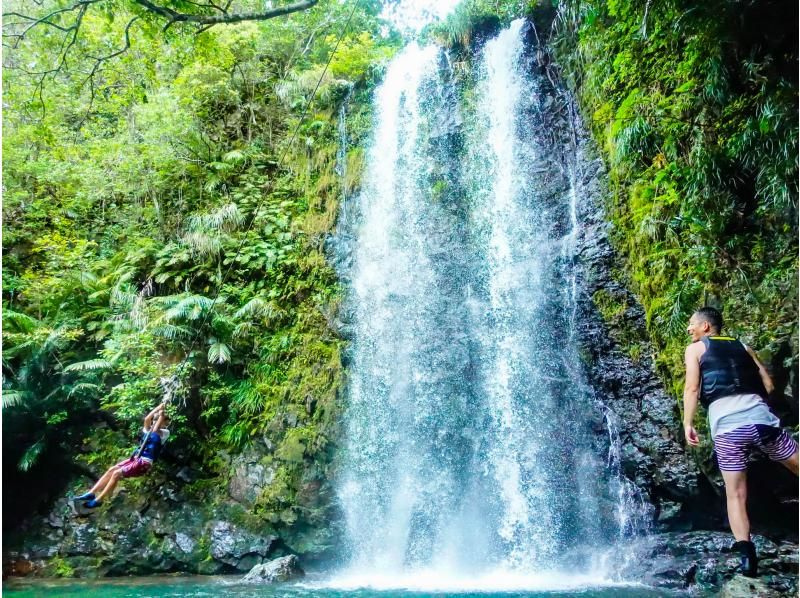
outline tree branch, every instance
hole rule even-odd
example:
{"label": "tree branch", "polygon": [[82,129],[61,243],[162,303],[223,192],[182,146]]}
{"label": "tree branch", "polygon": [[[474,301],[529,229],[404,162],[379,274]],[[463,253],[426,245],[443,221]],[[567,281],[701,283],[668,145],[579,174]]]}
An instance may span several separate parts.
{"label": "tree branch", "polygon": [[94,77],[102,63],[114,58],[127,51],[130,47],[130,30],[132,26],[140,17],[137,16],[132,18],[128,23],[124,31],[124,45],[120,49],[105,56],[93,57],[95,61],[91,71],[83,82],[82,86],[88,83],[90,87],[90,95],[89,104],[82,119],[77,128],[79,132],[87,119],[93,106],[95,95]]}
{"label": "tree branch", "polygon": [[[20,19],[4,25],[3,37],[13,39],[6,47],[17,48],[31,30],[39,25],[45,25],[63,33],[60,47],[55,55],[55,65],[51,68],[39,71],[30,71],[20,66],[8,66],[36,78],[34,85],[32,99],[41,105],[42,117],[47,114],[43,94],[45,83],[49,77],[54,78],[68,66],[68,57],[78,40],[81,25],[88,8],[92,5],[107,0],[80,0],[67,7],[54,10],[41,17],[27,15],[14,11],[5,12],[2,16]],[[197,33],[219,24],[232,24],[247,21],[263,21],[306,10],[318,4],[319,0],[298,0],[292,3],[259,12],[228,13],[233,0],[185,0],[200,10],[211,11],[204,14],[183,13],[150,0],[133,0],[134,3],[166,20],[164,31],[176,23],[188,23],[200,26]],[[83,56],[95,61],[82,85],[90,85],[90,110],[96,89],[94,79],[104,63],[126,52],[131,46],[130,35],[131,25],[142,16],[138,15],[128,22],[124,34],[124,45],[119,49],[105,56]],[[71,24],[64,24],[61,15],[77,12]],[[41,5],[41,0],[33,0],[37,5]]]}
{"label": "tree branch", "polygon": [[[148,0],[133,0],[138,4],[152,12],[169,20],[164,29],[166,29],[174,23],[191,23],[205,26],[205,28],[218,24],[229,24],[247,21],[254,21],[267,20],[308,9],[317,4],[319,0],[303,0],[290,4],[259,12],[236,13],[228,14],[227,9],[230,5],[229,2],[220,14],[208,15],[181,13],[170,8],[156,4]],[[220,8],[215,6],[216,10]]]}
{"label": "tree branch", "polygon": [[[14,16],[31,21],[21,33],[4,34],[4,37],[15,37],[17,40],[13,47],[17,46],[31,29],[40,24],[46,24],[66,33],[76,28],[80,24],[78,19],[69,28],[50,21],[51,17],[78,9],[84,12],[88,5],[102,1],[103,0],[81,0],[72,6],[54,11],[40,18],[36,18],[13,11],[9,12],[3,13],[3,17]],[[22,24],[14,22],[7,24],[12,26]]]}

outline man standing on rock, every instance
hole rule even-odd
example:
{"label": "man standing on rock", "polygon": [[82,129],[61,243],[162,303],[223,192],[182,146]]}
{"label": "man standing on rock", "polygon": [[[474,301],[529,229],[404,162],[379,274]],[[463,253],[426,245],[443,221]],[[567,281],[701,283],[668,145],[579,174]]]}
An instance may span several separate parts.
{"label": "man standing on rock", "polygon": [[771,378],[752,350],[737,339],[721,335],[723,321],[720,312],[713,308],[703,307],[695,312],[689,321],[687,331],[693,342],[685,350],[686,379],[684,393],[684,426],[687,443],[693,447],[699,444],[698,434],[692,425],[699,400],[708,411],[709,426],[726,491],[728,517],[736,542],[733,547],[741,553],[741,573],[754,578],[757,574],[757,558],[755,548],[750,539],[750,526],[746,508],[747,491],[746,474],[748,456],[752,447],[758,447],[773,460],[781,463],[796,475],[798,474],[798,445],[780,426],[779,419],[771,413],[764,399],[774,388]]}

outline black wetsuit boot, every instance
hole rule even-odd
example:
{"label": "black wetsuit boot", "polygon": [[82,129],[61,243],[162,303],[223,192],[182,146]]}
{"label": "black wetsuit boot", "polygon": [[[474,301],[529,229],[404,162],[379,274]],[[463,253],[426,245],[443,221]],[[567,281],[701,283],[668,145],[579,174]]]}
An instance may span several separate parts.
{"label": "black wetsuit boot", "polygon": [[733,549],[739,552],[741,557],[739,572],[748,577],[757,577],[757,565],[758,561],[754,544],[749,541],[738,541],[733,545]]}

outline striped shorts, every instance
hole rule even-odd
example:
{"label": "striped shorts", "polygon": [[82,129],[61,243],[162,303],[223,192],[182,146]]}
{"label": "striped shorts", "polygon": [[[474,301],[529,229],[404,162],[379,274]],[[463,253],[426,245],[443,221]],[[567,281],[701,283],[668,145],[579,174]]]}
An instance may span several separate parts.
{"label": "striped shorts", "polygon": [[780,428],[761,424],[743,426],[717,436],[714,440],[714,445],[720,470],[725,471],[746,471],[749,453],[753,447],[757,447],[771,459],[775,461],[782,461],[788,459],[799,449],[795,440]]}

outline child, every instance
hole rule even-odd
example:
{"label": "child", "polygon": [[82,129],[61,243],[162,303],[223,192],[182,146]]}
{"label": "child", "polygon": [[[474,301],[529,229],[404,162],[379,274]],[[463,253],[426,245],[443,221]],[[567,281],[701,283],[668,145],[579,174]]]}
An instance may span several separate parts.
{"label": "child", "polygon": [[120,478],[127,478],[143,476],[151,469],[153,463],[159,456],[164,443],[169,435],[169,430],[165,427],[168,422],[168,418],[164,410],[163,402],[144,417],[141,435],[142,445],[133,453],[131,457],[109,468],[89,491],[73,499],[73,506],[78,514],[85,514],[101,505],[104,499],[112,493]]}

